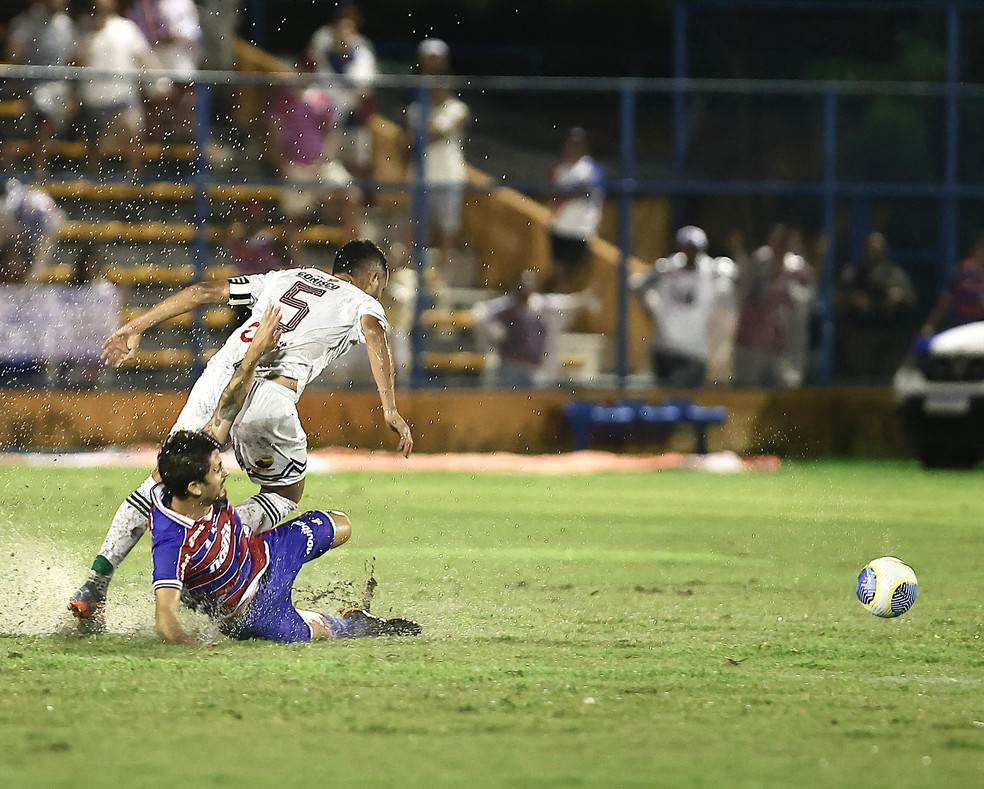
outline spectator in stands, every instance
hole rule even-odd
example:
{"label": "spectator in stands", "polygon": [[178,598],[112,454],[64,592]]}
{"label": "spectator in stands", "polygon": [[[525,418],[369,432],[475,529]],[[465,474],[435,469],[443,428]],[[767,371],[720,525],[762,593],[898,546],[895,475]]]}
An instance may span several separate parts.
{"label": "spectator in stands", "polygon": [[597,309],[597,299],[591,291],[570,294],[538,293],[534,271],[524,271],[509,294],[476,304],[472,308],[476,329],[491,352],[486,357],[486,383],[513,389],[548,386],[557,382],[562,361],[558,359],[555,350],[560,333],[568,327],[576,312],[582,309]]}
{"label": "spectator in stands", "polygon": [[102,340],[118,326],[120,297],[115,286],[106,276],[106,263],[93,242],[89,242],[81,250],[74,262],[72,274],[68,282],[69,292],[62,313],[75,327],[66,334],[72,338],[63,351],[62,360],[48,369],[49,381],[53,384],[73,389],[93,389],[105,378],[106,369],[99,358]]}
{"label": "spectator in stands", "polygon": [[83,80],[79,86],[84,118],[91,139],[96,140],[89,148],[89,170],[94,175],[100,174],[106,157],[110,152],[122,154],[131,177],[140,177],[143,172],[144,117],[136,73],[140,70],[160,67],[147,41],[135,23],[118,15],[116,0],[90,0],[90,13],[85,23],[75,58],[78,64],[117,73],[114,77]]}
{"label": "spectator in stands", "polygon": [[960,262],[951,275],[947,285],[920,331],[924,337],[929,337],[937,332],[969,323],[984,320],[984,233],[975,240],[967,258]]}
{"label": "spectator in stands", "polygon": [[4,250],[5,263],[2,279],[7,282],[19,283],[40,281],[43,277],[57,243],[59,231],[65,220],[65,215],[49,194],[39,187],[28,187],[13,178],[6,182],[5,196],[0,204],[0,249]]}
{"label": "spectator in stands", "polygon": [[837,316],[835,327],[841,371],[846,377],[857,379],[886,380],[894,374],[905,353],[912,318],[917,299],[911,280],[903,269],[889,258],[885,236],[875,231],[867,237],[861,263],[845,266],[840,275],[835,297]]}
{"label": "spectator in stands", "polygon": [[[65,66],[70,62],[75,43],[75,25],[66,12],[66,0],[34,0],[29,9],[12,20],[7,41],[6,57],[10,63],[37,66]],[[31,163],[36,176],[45,176],[49,170],[53,138],[64,128],[69,113],[70,85],[66,80],[26,80],[18,85],[27,104],[26,113],[34,134]]]}
{"label": "spectator in stands", "polygon": [[550,202],[552,214],[550,236],[552,267],[545,287],[550,291],[569,292],[581,285],[589,242],[597,236],[604,199],[604,173],[599,163],[590,155],[587,134],[584,129],[576,127],[569,130],[564,142],[561,161],[551,170],[550,179],[555,188]]}
{"label": "spectator in stands", "polygon": [[[289,246],[276,237],[269,227],[267,213],[262,202],[254,199],[242,205],[240,219],[229,226],[225,252],[235,267],[237,275],[263,274],[274,270],[294,266]],[[238,306],[233,308],[237,323],[244,323],[251,313],[251,308],[247,306]]]}
{"label": "spectator in stands", "polygon": [[[735,318],[734,291],[737,270],[730,258],[712,258],[706,253],[708,241],[704,230],[694,226],[686,226],[677,231],[676,240],[679,251],[669,257],[658,260],[649,271],[637,273],[630,278],[630,287],[637,294],[652,320],[651,356],[654,374],[659,385],[680,388],[695,388],[703,385],[707,377],[709,361],[729,358]],[[727,370],[718,361],[713,380],[727,380]]]}
{"label": "spectator in stands", "polygon": [[337,4],[333,22],[317,30],[310,41],[307,55],[322,79],[323,86],[337,112],[336,123],[341,130],[341,161],[361,178],[371,175],[372,155],[372,134],[368,124],[375,111],[373,84],[377,75],[376,57],[371,42],[360,33],[361,15],[355,3],[342,1]]}
{"label": "spectator in stands", "polygon": [[812,268],[801,256],[790,250],[790,229],[784,225],[777,225],[770,232],[767,243],[749,256],[740,249],[734,250],[734,258],[738,264],[738,292],[739,313],[733,358],[735,385],[748,387],[775,386],[792,387],[800,385],[804,379],[808,345],[808,325],[811,305],[815,295],[815,276]]}
{"label": "spectator in stands", "polygon": [[286,183],[282,207],[289,229],[290,254],[296,260],[301,256],[300,237],[302,223],[313,210],[322,215],[334,199],[338,202],[346,240],[358,238],[361,223],[359,218],[364,204],[363,197],[352,176],[338,160],[339,131],[335,122],[336,111],[328,92],[318,85],[304,84],[300,80],[297,85],[286,88],[274,100],[269,117],[270,150],[275,166]]}
{"label": "spectator in stands", "polygon": [[266,211],[262,203],[257,200],[251,200],[242,206],[240,219],[229,226],[226,251],[236,269],[237,275],[249,275],[265,273],[292,265],[292,260],[286,245],[275,237],[268,226]]}
{"label": "spectator in stands", "polygon": [[[407,371],[412,363],[411,334],[417,313],[419,285],[420,279],[412,261],[409,246],[399,241],[392,245],[387,254],[389,269],[389,278],[387,286],[380,299],[385,309],[390,326],[390,339],[393,349],[394,359],[398,372]],[[428,308],[434,305],[430,294],[424,299]]]}
{"label": "spectator in stands", "polygon": [[[243,0],[198,0],[200,21],[202,32],[202,55],[201,68],[213,71],[233,71],[236,67],[235,47],[237,31],[242,13]],[[238,90],[236,85],[213,84],[210,92],[216,116],[223,125],[231,120]]]}
{"label": "spectator in stands", "polygon": [[[445,86],[437,85],[429,88],[430,105],[426,112],[427,123],[423,178],[427,185],[428,244],[439,249],[439,269],[451,260],[454,250],[458,247],[465,187],[467,178],[464,153],[465,129],[472,118],[469,107]],[[429,38],[419,43],[417,53],[420,73],[425,76],[439,77],[450,73],[449,47],[442,39]],[[418,128],[424,113],[415,101],[406,109],[406,128],[409,150],[414,151],[418,138]],[[411,174],[415,162],[411,156]]]}
{"label": "spectator in stands", "polygon": [[173,80],[165,79],[160,82],[155,97],[148,102],[152,121],[150,125],[151,137],[162,139],[175,136],[185,140],[193,139],[194,92],[191,84],[197,71],[201,55],[202,31],[197,8],[192,0],[133,0],[127,16],[136,24],[147,41],[161,68],[174,72]]}

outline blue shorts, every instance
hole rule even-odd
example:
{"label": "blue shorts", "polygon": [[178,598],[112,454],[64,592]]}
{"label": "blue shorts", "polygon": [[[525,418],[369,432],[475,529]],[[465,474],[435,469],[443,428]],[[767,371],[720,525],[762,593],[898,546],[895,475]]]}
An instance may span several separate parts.
{"label": "blue shorts", "polygon": [[321,556],[332,547],[334,536],[334,524],[327,512],[309,511],[263,534],[269,550],[270,562],[255,596],[244,613],[229,629],[229,635],[237,639],[262,639],[283,642],[307,641],[311,639],[311,630],[292,603],[293,584],[304,564]]}

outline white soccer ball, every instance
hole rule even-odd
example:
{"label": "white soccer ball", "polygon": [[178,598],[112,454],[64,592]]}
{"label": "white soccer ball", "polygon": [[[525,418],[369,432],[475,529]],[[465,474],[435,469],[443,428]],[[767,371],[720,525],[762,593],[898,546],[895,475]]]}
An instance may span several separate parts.
{"label": "white soccer ball", "polygon": [[857,579],[856,593],[859,601],[871,613],[879,617],[890,618],[896,617],[908,611],[916,600],[918,592],[918,583],[913,569],[896,557],[887,556],[873,560],[863,568]]}

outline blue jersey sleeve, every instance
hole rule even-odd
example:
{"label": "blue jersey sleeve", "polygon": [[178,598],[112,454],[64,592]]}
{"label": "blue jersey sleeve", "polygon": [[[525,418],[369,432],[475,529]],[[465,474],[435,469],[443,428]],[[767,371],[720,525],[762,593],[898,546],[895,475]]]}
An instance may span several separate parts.
{"label": "blue jersey sleeve", "polygon": [[152,542],[153,586],[155,590],[159,588],[172,588],[181,589],[183,585],[182,569],[180,565],[180,557],[183,544],[184,530],[158,512],[154,512],[152,519]]}

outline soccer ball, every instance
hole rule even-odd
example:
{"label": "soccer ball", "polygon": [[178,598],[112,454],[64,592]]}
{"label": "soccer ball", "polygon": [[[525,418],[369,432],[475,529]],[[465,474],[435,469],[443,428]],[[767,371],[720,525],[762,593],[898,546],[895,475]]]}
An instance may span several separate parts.
{"label": "soccer ball", "polygon": [[887,618],[897,617],[908,611],[915,602],[918,592],[918,583],[914,572],[911,567],[894,557],[887,556],[875,559],[863,568],[857,579],[856,593],[859,601],[871,613],[877,616]]}

